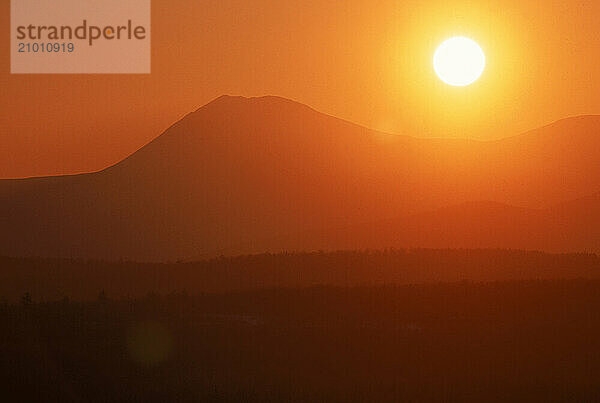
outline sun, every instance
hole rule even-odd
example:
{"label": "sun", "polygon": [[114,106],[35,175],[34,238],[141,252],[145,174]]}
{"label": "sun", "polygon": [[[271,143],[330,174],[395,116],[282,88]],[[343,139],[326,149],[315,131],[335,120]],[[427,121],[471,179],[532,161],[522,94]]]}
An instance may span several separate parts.
{"label": "sun", "polygon": [[453,37],[443,42],[437,49],[434,54],[433,61],[433,66],[436,73],[441,80],[446,83],[453,86],[465,86],[473,83],[480,77],[484,70],[485,66],[485,56],[480,46],[474,41],[465,37]]}

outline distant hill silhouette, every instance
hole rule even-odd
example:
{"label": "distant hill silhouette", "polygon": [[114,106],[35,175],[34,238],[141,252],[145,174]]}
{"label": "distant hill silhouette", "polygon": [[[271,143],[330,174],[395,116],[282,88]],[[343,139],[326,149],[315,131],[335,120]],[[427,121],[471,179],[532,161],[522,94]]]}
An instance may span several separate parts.
{"label": "distant hill silhouette", "polygon": [[[318,112],[302,104],[276,97],[247,98],[223,96],[185,117],[153,141],[118,164],[99,172],[81,175],[0,181],[0,253],[5,255],[78,257],[112,259],[163,260],[293,249],[320,248],[410,246],[441,247],[507,247],[550,250],[600,250],[598,196],[587,197],[600,189],[600,115],[569,118],[519,136],[488,142],[458,139],[427,139],[376,132]],[[495,203],[467,203],[479,200],[491,200]]]}
{"label": "distant hill silhouette", "polygon": [[600,281],[600,255],[579,253],[573,254],[553,254],[531,251],[496,249],[387,249],[383,250],[365,250],[263,254],[216,258],[198,261],[169,263],[112,262],[80,259],[30,258],[10,258],[0,256],[3,280],[0,284],[0,310],[4,298],[14,302],[29,293],[29,300],[58,300],[67,297],[83,300],[96,299],[101,292],[113,298],[142,297],[152,293],[168,294],[185,292],[191,294],[232,292],[245,290],[297,288],[326,285],[348,287],[371,285],[398,285],[458,282],[466,281],[478,282],[584,279]]}
{"label": "distant hill silhouette", "polygon": [[284,250],[310,250],[344,248],[346,249],[392,247],[459,248],[494,248],[539,250],[555,252],[598,252],[600,248],[600,194],[542,209],[520,208],[493,202],[470,202],[420,213],[405,216],[391,220],[386,220],[360,225],[329,228],[302,234],[295,234],[285,239]]}

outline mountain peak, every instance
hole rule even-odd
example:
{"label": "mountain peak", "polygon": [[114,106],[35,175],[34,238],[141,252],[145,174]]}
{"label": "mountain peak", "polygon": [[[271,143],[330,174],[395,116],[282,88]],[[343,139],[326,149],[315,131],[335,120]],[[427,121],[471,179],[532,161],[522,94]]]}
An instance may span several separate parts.
{"label": "mountain peak", "polygon": [[257,106],[270,107],[293,107],[307,109],[313,109],[306,105],[290,99],[278,96],[269,95],[250,97],[224,94],[214,99],[207,104],[199,108],[197,112],[207,109],[220,108],[228,108],[233,109],[237,108]]}

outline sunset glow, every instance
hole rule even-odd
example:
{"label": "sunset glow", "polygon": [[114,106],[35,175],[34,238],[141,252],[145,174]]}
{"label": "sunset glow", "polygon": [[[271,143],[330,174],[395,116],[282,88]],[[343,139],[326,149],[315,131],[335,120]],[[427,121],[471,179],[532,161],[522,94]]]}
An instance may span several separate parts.
{"label": "sunset glow", "polygon": [[413,402],[597,401],[600,389],[600,317],[600,1],[529,0],[235,1],[157,0],[6,0],[0,16],[4,67],[0,73],[0,368],[3,402],[91,401],[163,403],[168,401],[277,402],[302,401]]}

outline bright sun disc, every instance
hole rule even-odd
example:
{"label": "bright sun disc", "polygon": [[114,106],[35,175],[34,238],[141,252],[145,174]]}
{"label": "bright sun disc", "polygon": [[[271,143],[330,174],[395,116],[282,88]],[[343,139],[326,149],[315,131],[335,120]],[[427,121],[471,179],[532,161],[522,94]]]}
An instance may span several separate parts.
{"label": "bright sun disc", "polygon": [[455,86],[465,86],[470,84],[477,80],[481,75],[485,66],[485,56],[479,45],[474,41],[465,37],[453,37],[443,42],[437,49],[434,54],[433,63],[434,69],[439,78],[447,84]]}

